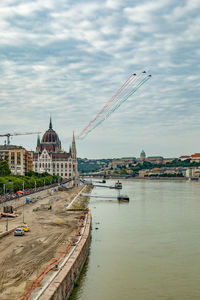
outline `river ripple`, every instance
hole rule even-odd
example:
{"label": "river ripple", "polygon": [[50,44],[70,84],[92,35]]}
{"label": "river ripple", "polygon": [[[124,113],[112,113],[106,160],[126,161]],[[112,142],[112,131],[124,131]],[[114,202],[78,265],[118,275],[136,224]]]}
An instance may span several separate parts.
{"label": "river ripple", "polygon": [[[107,196],[117,196],[117,190],[102,188],[94,188],[91,194],[102,198],[91,198],[90,203],[93,219],[92,239],[90,253],[88,260],[78,284],[70,299],[77,300],[112,300],[121,299],[149,300],[166,299],[187,300],[200,299],[200,271],[199,267],[200,261],[200,182],[174,181],[122,180],[123,188],[122,193],[128,194],[130,198],[130,203],[118,203],[117,199],[103,198]],[[108,179],[106,185],[113,185],[115,181]]]}

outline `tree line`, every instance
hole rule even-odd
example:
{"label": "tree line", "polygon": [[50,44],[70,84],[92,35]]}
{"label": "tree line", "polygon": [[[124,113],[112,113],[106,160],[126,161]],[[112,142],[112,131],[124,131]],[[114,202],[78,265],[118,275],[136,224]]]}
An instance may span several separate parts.
{"label": "tree line", "polygon": [[55,183],[61,180],[61,177],[57,175],[51,175],[46,172],[42,173],[43,174],[37,173],[32,171],[27,173],[27,176],[17,175],[12,175],[8,165],[7,161],[1,161],[0,164],[0,194],[9,193],[14,193],[18,191],[18,190],[27,189],[48,185]]}

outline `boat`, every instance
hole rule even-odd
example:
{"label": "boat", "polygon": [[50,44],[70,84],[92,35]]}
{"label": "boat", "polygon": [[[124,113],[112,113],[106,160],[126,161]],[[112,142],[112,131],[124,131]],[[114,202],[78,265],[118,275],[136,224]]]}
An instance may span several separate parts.
{"label": "boat", "polygon": [[122,189],[122,184],[123,183],[119,182],[119,179],[115,184],[115,188],[118,189]]}
{"label": "boat", "polygon": [[126,195],[120,195],[116,198],[120,201],[129,202],[129,197]]}

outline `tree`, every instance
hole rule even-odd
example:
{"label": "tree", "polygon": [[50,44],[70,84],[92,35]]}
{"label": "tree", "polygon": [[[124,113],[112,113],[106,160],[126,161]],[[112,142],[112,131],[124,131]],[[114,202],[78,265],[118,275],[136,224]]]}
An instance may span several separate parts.
{"label": "tree", "polygon": [[0,176],[7,176],[11,174],[11,172],[9,168],[9,166],[7,162],[8,161],[3,160],[5,161],[1,161],[0,164]]}
{"label": "tree", "polygon": [[124,169],[121,169],[120,174],[123,175],[127,175],[126,169],[122,168]]}

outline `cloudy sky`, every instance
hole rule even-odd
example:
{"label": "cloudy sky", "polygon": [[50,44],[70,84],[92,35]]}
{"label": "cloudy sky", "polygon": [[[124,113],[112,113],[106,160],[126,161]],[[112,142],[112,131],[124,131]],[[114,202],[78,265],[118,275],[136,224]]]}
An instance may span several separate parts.
{"label": "cloudy sky", "polygon": [[[138,156],[143,148],[147,155],[161,155],[167,157],[174,157],[184,154],[200,152],[200,92],[200,0],[98,0],[85,1],[53,0],[0,0],[0,71],[1,75],[0,86],[0,123],[1,133],[45,131],[48,127],[50,114],[52,115],[53,125],[61,140],[64,149],[68,150],[73,130],[78,134],[116,92],[132,73],[138,73],[146,69],[153,77],[114,113],[83,140],[77,140],[78,157],[98,158],[132,156]],[[12,144],[20,144],[30,150],[35,150],[37,135],[13,137]],[[1,138],[0,143],[3,144],[5,139]]]}

